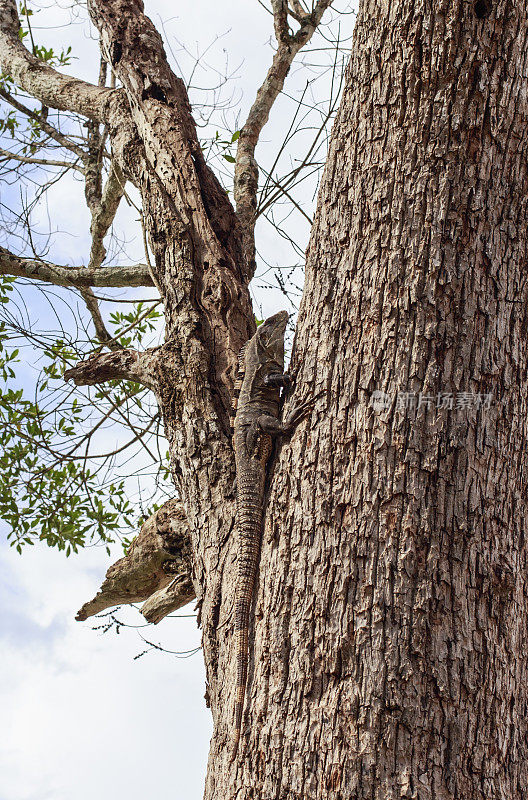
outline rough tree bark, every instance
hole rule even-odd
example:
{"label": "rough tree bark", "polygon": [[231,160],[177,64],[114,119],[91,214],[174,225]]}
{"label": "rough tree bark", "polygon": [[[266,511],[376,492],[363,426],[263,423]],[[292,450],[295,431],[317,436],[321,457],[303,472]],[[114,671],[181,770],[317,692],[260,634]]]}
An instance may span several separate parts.
{"label": "rough tree bark", "polygon": [[[527,293],[528,19],[526,5],[507,0],[487,3],[456,0],[364,0],[358,20],[344,96],[334,131],[307,258],[307,275],[293,360],[298,384],[327,388],[327,405],[281,449],[271,484],[262,554],[242,763],[227,771],[224,753],[230,708],[217,710],[206,798],[355,798],[518,799],[527,795],[527,632],[528,604],[526,571]],[[388,395],[387,408],[369,404],[374,390]],[[416,396],[415,408],[399,408],[397,394]],[[233,679],[228,657],[221,678],[227,687]],[[455,409],[446,397],[437,409],[438,393],[453,393]],[[477,399],[491,394],[490,408]]]}
{"label": "rough tree bark", "polygon": [[[194,590],[200,605],[209,700],[214,722],[205,798],[298,800],[385,798],[515,800],[526,795],[527,628],[526,533],[527,290],[526,285],[528,12],[513,0],[362,0],[341,108],[334,128],[307,259],[306,283],[292,362],[297,398],[325,390],[312,415],[279,450],[271,474],[252,641],[246,713],[238,760],[229,763],[235,680],[233,609],[235,562],[233,464],[226,416],[237,349],[253,329],[247,284],[252,271],[252,214],[255,177],[251,131],[242,136],[238,217],[203,160],[183,85],[168,68],[160,39],[137,0],[89,1],[105,54],[123,89],[100,89],[50,73],[21,49],[12,1],[0,0],[4,51],[18,83],[50,106],[75,110],[108,125],[113,157],[122,173],[140,189],[155,262],[154,281],[164,295],[167,343],[146,354],[118,351],[80,364],[67,375],[79,384],[130,376],[155,390],[165,422],[173,473],[188,531],[176,548],[180,570],[191,542]],[[155,620],[166,604],[165,539],[153,520],[152,564]],[[273,3],[283,66],[272,78],[287,72],[290,49],[283,26],[285,3]],[[108,572],[107,591],[128,592],[136,553],[122,567],[123,585],[111,585],[117,573]],[[62,269],[60,281],[90,281],[90,269],[74,274]],[[4,270],[34,267],[0,252]],[[383,392],[386,403],[371,404],[375,391]],[[150,281],[138,264],[137,282]]]}

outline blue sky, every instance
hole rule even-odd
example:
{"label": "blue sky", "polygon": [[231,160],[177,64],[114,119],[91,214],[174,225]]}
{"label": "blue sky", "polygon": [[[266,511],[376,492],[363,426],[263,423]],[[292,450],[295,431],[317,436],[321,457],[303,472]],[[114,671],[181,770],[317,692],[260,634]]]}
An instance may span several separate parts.
{"label": "blue sky", "polygon": [[[108,565],[122,555],[116,547],[110,558],[103,548],[92,547],[67,560],[63,554],[43,547],[27,548],[21,556],[8,547],[3,528],[0,532],[0,648],[0,706],[3,712],[0,739],[0,800],[109,800],[113,797],[142,800],[147,796],[193,800],[202,797],[211,719],[204,702],[205,676],[200,652],[184,660],[154,651],[137,660],[133,659],[144,647],[135,630],[125,629],[119,635],[91,630],[94,622],[75,623],[75,612],[97,591]],[[178,5],[179,15],[174,15],[174,5],[163,0],[146,0],[146,11],[164,34],[174,59],[188,69],[192,59],[181,48],[177,40],[196,53],[212,45],[204,61],[223,71],[227,53],[234,78],[229,88],[235,109],[226,111],[226,124],[235,130],[237,109],[242,120],[270,61],[271,18],[255,0],[235,0],[228,4],[210,0]],[[88,250],[87,215],[82,203],[82,186],[68,177],[50,193],[49,211],[52,224],[66,233],[55,236],[49,258],[63,264],[85,264]],[[58,48],[71,43],[77,59],[67,71],[94,82],[97,62],[95,44],[82,13],[74,26],[64,27],[70,13],[55,2],[32,19],[38,41]],[[199,647],[200,637],[194,618],[168,618],[145,633],[171,650],[184,651]],[[261,158],[271,164],[290,120],[291,102],[284,97],[278,101],[262,137]],[[257,227],[258,247],[272,265],[292,264],[292,251],[265,221]],[[288,306],[278,290],[263,289],[266,280],[255,279],[253,289],[256,315],[266,316]],[[132,260],[142,259],[141,246],[135,238],[135,211],[123,205],[116,226],[130,242],[127,253]],[[302,247],[307,245],[310,225],[298,215],[287,222]],[[285,169],[295,165],[310,134],[297,137],[285,155]],[[286,89],[297,97],[305,86],[306,72],[295,68]],[[124,609],[119,616],[134,625],[143,621],[135,609]],[[31,312],[45,321],[48,310],[38,307],[38,295],[31,296]],[[313,180],[304,186],[303,195],[310,205],[317,183]],[[351,34],[353,18],[342,17],[341,38]],[[329,89],[329,76],[316,86],[322,100]],[[7,195],[4,188],[3,202],[16,202],[16,188]],[[30,382],[33,367],[28,365],[23,377]],[[203,137],[215,129],[201,128]],[[177,614],[192,613],[192,606]],[[197,73],[195,83],[205,78]]]}

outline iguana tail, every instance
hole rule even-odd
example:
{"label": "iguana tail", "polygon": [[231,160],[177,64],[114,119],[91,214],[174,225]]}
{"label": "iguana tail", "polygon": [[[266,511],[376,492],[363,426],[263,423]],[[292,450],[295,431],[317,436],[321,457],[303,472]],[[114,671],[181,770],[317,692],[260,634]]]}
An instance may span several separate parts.
{"label": "iguana tail", "polygon": [[263,493],[264,468],[261,467],[252,472],[248,470],[239,476],[237,522],[239,537],[239,547],[237,585],[235,604],[235,634],[237,677],[235,700],[235,723],[233,741],[233,760],[236,755],[241,734],[248,670],[250,613],[260,553],[260,543],[263,511],[261,498]]}
{"label": "iguana tail", "polygon": [[246,624],[245,628],[236,631],[236,650],[237,672],[237,680],[235,700],[235,721],[233,737],[232,756],[232,761],[236,757],[241,733],[247,679],[248,657],[248,625]]}

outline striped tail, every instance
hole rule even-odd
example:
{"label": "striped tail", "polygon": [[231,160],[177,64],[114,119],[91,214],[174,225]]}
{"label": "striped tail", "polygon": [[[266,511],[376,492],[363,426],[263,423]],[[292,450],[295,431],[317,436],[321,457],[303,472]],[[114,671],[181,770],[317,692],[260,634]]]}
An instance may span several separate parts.
{"label": "striped tail", "polygon": [[249,629],[250,613],[260,554],[260,544],[263,515],[262,500],[264,487],[265,465],[271,446],[270,440],[266,437],[262,444],[262,459],[257,469],[247,470],[238,476],[237,521],[239,544],[236,597],[235,606],[235,624],[237,679],[235,701],[235,721],[232,760],[236,757],[241,734],[247,680],[249,653]]}
{"label": "striped tail", "polygon": [[248,629],[246,626],[245,630],[236,631],[236,649],[237,671],[237,682],[235,700],[235,723],[233,736],[232,757],[232,761],[237,756],[238,749],[241,733],[247,678],[248,656]]}

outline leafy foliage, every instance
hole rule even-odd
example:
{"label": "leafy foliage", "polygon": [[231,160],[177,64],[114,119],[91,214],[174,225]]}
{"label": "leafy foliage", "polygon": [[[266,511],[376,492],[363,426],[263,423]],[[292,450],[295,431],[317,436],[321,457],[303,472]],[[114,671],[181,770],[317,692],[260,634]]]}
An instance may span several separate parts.
{"label": "leafy foliage", "polygon": [[[106,424],[115,426],[115,416],[125,418],[129,428],[134,426],[134,412],[152,421],[149,402],[144,406],[146,391],[136,383],[117,381],[93,391],[88,402],[83,402],[78,390],[69,390],[69,397],[56,404],[49,404],[49,393],[62,379],[62,366],[76,362],[80,355],[60,338],[43,348],[44,363],[36,394],[44,400],[28,398],[24,384],[32,385],[24,376],[24,364],[18,349],[9,345],[14,337],[13,325],[2,318],[0,328],[0,516],[9,526],[8,539],[20,554],[23,547],[39,541],[63,551],[68,555],[89,543],[100,542],[107,546],[118,537],[126,551],[132,539],[122,533],[137,530],[138,524],[159,506],[155,501],[140,510],[130,499],[130,489],[126,479],[117,479],[113,469],[102,470],[96,462],[101,457],[105,464],[111,463],[114,453],[93,454],[90,450],[93,435]],[[121,344],[140,343],[145,333],[154,332],[160,313],[139,301],[129,313],[116,312],[111,315],[116,337]],[[0,277],[0,308],[6,306],[13,291],[15,278]],[[160,475],[161,483],[168,479],[166,463]],[[94,413],[94,406],[99,412],[99,420]]]}
{"label": "leafy foliage", "polygon": [[162,319],[162,314],[155,310],[154,306],[148,307],[144,302],[140,301],[134,305],[134,310],[128,313],[118,311],[110,313],[110,322],[115,328],[115,336],[118,343],[123,347],[129,347],[134,344],[139,344],[144,336],[155,331],[156,327],[156,322]]}
{"label": "leafy foliage", "polygon": [[53,48],[46,48],[45,46],[35,44],[30,22],[30,17],[34,15],[34,11],[28,7],[26,3],[20,3],[20,16],[22,24],[19,30],[19,38],[22,40],[29,36],[31,43],[31,49],[34,55],[51,67],[61,67],[69,65],[73,59],[71,46],[67,46],[66,50],[62,49],[60,53],[55,53]]}

